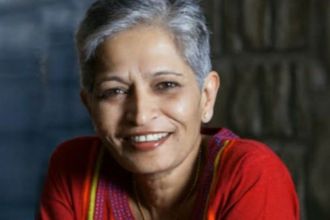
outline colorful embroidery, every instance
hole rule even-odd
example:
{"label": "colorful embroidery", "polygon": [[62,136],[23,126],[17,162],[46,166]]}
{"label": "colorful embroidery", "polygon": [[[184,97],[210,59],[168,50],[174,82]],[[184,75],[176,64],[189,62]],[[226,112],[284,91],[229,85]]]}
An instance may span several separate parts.
{"label": "colorful embroidery", "polygon": [[[94,146],[93,150],[91,153],[85,184],[83,198],[83,215],[84,219],[93,220],[102,220],[104,216],[104,207],[105,199],[110,202],[111,209],[111,213],[108,212],[110,220],[119,220],[121,219],[130,220],[134,219],[130,210],[127,189],[128,186],[118,183],[110,178],[105,178],[100,172],[105,150],[104,147]],[[214,146],[209,149],[207,163],[205,169],[206,175],[199,182],[199,186],[201,189],[197,198],[202,201],[195,208],[191,216],[195,219],[203,219],[214,220],[216,215],[216,210],[212,209],[209,204],[212,204],[215,196],[214,192],[220,180],[217,178],[223,166],[223,160],[229,150],[234,144],[238,137],[230,131],[226,129],[223,129],[211,139],[210,146]]]}
{"label": "colorful embroidery", "polygon": [[210,201],[213,201],[215,196],[217,195],[213,192],[215,192],[219,182],[220,181],[219,178],[216,178],[219,176],[219,172],[221,172],[223,165],[224,158],[226,157],[226,154],[230,148],[234,145],[235,141],[236,140],[228,140],[224,142],[224,146],[222,148],[219,152],[215,160],[214,165],[212,181],[211,185],[210,190],[208,193],[208,199],[205,207],[207,207],[208,212],[204,214],[204,219],[213,220],[215,220],[216,212],[218,210],[213,209],[210,207],[209,206]]}
{"label": "colorful embroidery", "polygon": [[109,191],[110,203],[112,208],[113,214],[115,219],[119,219],[128,220],[134,219],[129,210],[130,210],[129,206],[128,205],[128,199],[127,192],[120,186],[112,182],[110,182],[109,187]]}
{"label": "colorful embroidery", "polygon": [[205,169],[206,176],[205,174],[200,181],[199,187],[200,191],[198,194],[197,199],[203,201],[195,205],[192,215],[195,219],[206,219],[210,218],[207,215],[208,205],[211,198],[210,198],[213,192],[212,187],[214,188],[214,184],[216,180],[217,174],[218,169],[219,171],[219,162],[223,161],[225,148],[227,153],[227,151],[239,137],[227,129],[223,129],[214,136],[208,146],[213,146],[209,151],[207,157],[207,161]]}
{"label": "colorful embroidery", "polygon": [[89,220],[93,220],[94,219],[95,203],[96,193],[98,186],[99,173],[103,156],[104,152],[104,148],[102,147],[101,146],[99,154],[97,158],[95,169],[93,177],[91,191],[90,198],[90,202],[88,218]]}
{"label": "colorful embroidery", "polygon": [[87,219],[88,215],[89,206],[90,196],[91,186],[93,178],[93,175],[95,167],[95,161],[97,157],[98,151],[99,153],[99,148],[97,145],[97,143],[94,143],[90,153],[90,157],[88,162],[88,166],[84,188],[82,202],[82,215],[84,219]]}
{"label": "colorful embroidery", "polygon": [[103,147],[99,147],[97,141],[93,146],[91,151],[90,158],[88,162],[88,167],[84,188],[82,206],[82,213],[83,219],[87,219],[90,220],[94,219],[94,217],[95,207],[99,208],[101,207],[98,203],[96,207],[97,200],[96,202],[96,197],[98,193],[97,190],[102,188],[98,187],[99,179],[99,175],[103,157],[105,149]]}
{"label": "colorful embroidery", "polygon": [[99,178],[99,185],[97,193],[96,203],[96,207],[95,212],[94,219],[98,219],[102,220],[103,216],[103,209],[105,197],[105,193],[107,184],[105,180],[103,178]]}

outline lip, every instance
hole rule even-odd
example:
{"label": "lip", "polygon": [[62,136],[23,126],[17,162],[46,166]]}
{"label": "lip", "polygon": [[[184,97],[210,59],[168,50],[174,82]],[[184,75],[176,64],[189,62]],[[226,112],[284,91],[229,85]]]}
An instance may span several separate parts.
{"label": "lip", "polygon": [[142,131],[138,132],[134,132],[128,133],[124,135],[124,138],[127,138],[131,136],[138,136],[142,135],[155,134],[166,133],[170,133],[172,132],[164,131]]}
{"label": "lip", "polygon": [[161,139],[156,141],[140,142],[135,142],[128,138],[124,138],[125,142],[131,146],[135,149],[141,151],[149,151],[153,150],[162,146],[164,142],[166,142],[171,135],[171,133],[169,132],[139,132],[132,134],[128,135],[131,136],[135,136],[153,134],[165,133],[169,133],[167,136]]}

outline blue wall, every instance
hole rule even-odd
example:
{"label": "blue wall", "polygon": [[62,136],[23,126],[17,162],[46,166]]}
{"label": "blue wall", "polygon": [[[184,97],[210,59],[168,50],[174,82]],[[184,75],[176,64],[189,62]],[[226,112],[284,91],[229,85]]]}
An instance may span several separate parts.
{"label": "blue wall", "polygon": [[92,0],[1,0],[0,5],[0,153],[0,219],[10,219],[19,220],[34,219],[34,216],[48,163],[49,155],[59,143],[69,138],[76,136],[94,133],[88,116],[79,99],[79,76],[73,40],[73,36],[77,25],[87,7],[91,4]]}

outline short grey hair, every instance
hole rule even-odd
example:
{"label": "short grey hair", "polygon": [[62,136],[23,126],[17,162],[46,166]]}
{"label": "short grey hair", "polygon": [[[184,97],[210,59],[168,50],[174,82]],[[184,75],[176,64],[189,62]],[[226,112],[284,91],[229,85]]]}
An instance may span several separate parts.
{"label": "short grey hair", "polygon": [[92,93],[94,83],[93,64],[96,51],[99,45],[103,43],[105,39],[110,38],[119,33],[141,25],[155,25],[163,28],[173,36],[178,50],[187,64],[191,67],[195,74],[198,83],[201,89],[206,76],[211,70],[209,38],[209,31],[206,25],[205,18],[197,0],[98,0],[88,10],[76,33],[76,44],[81,72],[81,83],[83,88],[88,94]]}

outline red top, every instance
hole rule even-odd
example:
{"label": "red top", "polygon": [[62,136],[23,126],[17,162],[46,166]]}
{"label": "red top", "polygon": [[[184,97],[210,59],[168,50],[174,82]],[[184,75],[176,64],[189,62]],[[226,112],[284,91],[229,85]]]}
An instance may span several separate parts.
{"label": "red top", "polygon": [[[278,157],[266,146],[256,141],[241,139],[227,129],[216,129],[202,128],[202,134],[214,135],[206,150],[207,162],[197,186],[197,195],[191,219],[226,220],[254,220],[258,219],[277,220],[299,220],[299,207],[296,193],[288,170]],[[106,220],[111,219],[135,219],[129,206],[128,197],[131,192],[132,184],[131,174],[122,168],[101,145],[100,139],[96,137],[80,137],[61,144],[52,155],[40,204],[38,219],[49,220],[94,219]]]}

